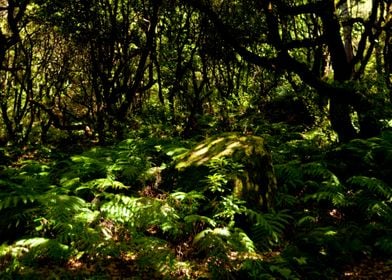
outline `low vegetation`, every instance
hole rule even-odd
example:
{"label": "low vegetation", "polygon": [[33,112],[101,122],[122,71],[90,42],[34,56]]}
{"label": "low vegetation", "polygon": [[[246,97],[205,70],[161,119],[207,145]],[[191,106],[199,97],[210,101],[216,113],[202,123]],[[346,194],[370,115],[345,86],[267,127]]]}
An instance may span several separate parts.
{"label": "low vegetation", "polygon": [[230,157],[219,158],[210,162],[197,181],[191,176],[181,176],[175,169],[178,159],[196,144],[191,141],[169,141],[157,138],[131,138],[114,145],[93,147],[72,155],[41,147],[19,154],[7,149],[3,150],[7,163],[1,167],[0,194],[1,238],[0,263],[3,279],[28,279],[87,278],[96,279],[118,277],[136,278],[143,275],[154,278],[179,279],[187,278],[242,279],[326,279],[337,278],[349,273],[352,265],[371,260],[386,261],[384,269],[391,266],[387,261],[392,253],[392,191],[390,187],[392,159],[392,132],[386,131],[380,137],[353,141],[343,145],[321,145],[318,141],[307,139],[307,135],[280,143],[279,136],[269,135],[269,143],[272,148],[278,187],[274,200],[275,207],[265,211],[249,206],[231,191],[230,179],[245,167]]}
{"label": "low vegetation", "polygon": [[392,36],[392,2],[383,0],[240,0],[0,0],[0,279],[321,279],[392,279]]}

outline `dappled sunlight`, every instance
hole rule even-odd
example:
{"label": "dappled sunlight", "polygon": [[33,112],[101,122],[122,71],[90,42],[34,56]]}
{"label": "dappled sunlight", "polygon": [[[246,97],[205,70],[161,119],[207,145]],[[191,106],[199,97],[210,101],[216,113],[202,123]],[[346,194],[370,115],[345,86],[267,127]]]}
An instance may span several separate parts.
{"label": "dappled sunlight", "polygon": [[[171,279],[209,277],[217,271],[238,275],[249,270],[263,271],[269,275],[296,275],[295,267],[310,266],[339,257],[348,258],[352,252],[369,255],[369,232],[380,232],[375,249],[386,253],[392,242],[383,232],[389,230],[384,225],[389,222],[391,193],[386,182],[390,175],[384,172],[389,165],[372,170],[374,177],[345,173],[347,178],[335,172],[335,161],[316,161],[311,158],[302,158],[300,154],[306,152],[300,141],[281,144],[281,149],[299,153],[295,160],[284,160],[275,166],[279,187],[276,194],[268,193],[258,196],[264,189],[258,182],[262,163],[269,151],[263,149],[264,141],[259,137],[224,134],[203,141],[181,158],[173,156],[172,165],[178,165],[182,160],[189,166],[204,167],[206,172],[200,189],[181,190],[182,178],[177,176],[177,191],[164,190],[161,179],[146,181],[139,187],[123,184],[124,170],[132,170],[133,163],[143,172],[133,175],[148,178],[165,175],[165,167],[126,159],[131,157],[147,160],[145,155],[126,153],[123,146],[99,149],[70,157],[54,163],[34,161],[15,167],[23,171],[3,169],[1,183],[4,189],[13,191],[12,196],[4,194],[0,204],[3,223],[9,219],[5,214],[12,210],[19,218],[18,222],[8,220],[10,225],[22,231],[21,226],[28,227],[30,238],[18,238],[0,247],[0,267],[20,276],[48,278],[53,271],[66,277],[135,277],[142,274],[151,279],[166,278]],[[369,172],[365,165],[374,164],[370,159],[377,156],[381,162],[389,162],[390,137],[387,133],[383,138],[353,141],[334,150],[334,156],[364,156],[365,162],[348,162],[364,165],[363,170]],[[276,206],[268,211],[261,211],[248,201],[261,205],[267,200],[276,198]],[[345,269],[348,278],[360,268]],[[293,223],[299,232],[289,237],[285,235],[293,230]],[[172,151],[161,145],[160,151]],[[312,257],[309,256],[308,248],[313,248]],[[37,182],[34,188],[29,188],[31,182]],[[355,209],[355,217],[351,217],[351,209]],[[291,245],[282,248],[289,239]],[[361,226],[364,221],[369,222],[366,226]],[[356,237],[359,231],[364,237]],[[360,204],[367,208],[356,208]],[[186,172],[187,168],[176,171]],[[337,252],[335,248],[345,249]]]}
{"label": "dappled sunlight", "polygon": [[391,1],[382,0],[332,1],[274,1],[202,0],[174,1],[148,0],[55,0],[0,0],[0,279],[136,279],[247,279],[251,280],[268,279],[392,279],[392,94]]}
{"label": "dappled sunlight", "polygon": [[238,133],[224,133],[206,139],[179,159],[177,160],[176,167],[180,172],[186,172],[186,168],[192,168],[213,166],[214,162],[227,159],[242,166],[242,170],[235,174],[230,175],[231,177],[227,180],[218,176],[212,177],[206,177],[210,180],[218,180],[215,184],[220,180],[230,182],[233,186],[232,192],[237,196],[241,198],[254,207],[260,207],[265,209],[271,206],[272,193],[276,191],[276,182],[272,166],[272,160],[263,138],[255,136],[244,136]]}

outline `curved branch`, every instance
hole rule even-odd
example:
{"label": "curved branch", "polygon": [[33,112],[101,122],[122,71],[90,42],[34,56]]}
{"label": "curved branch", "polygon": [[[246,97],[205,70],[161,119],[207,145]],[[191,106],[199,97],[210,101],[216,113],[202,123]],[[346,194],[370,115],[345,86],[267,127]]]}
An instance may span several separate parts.
{"label": "curved branch", "polygon": [[229,45],[246,61],[272,71],[281,72],[286,71],[293,72],[300,76],[304,82],[315,89],[319,93],[325,96],[338,99],[345,103],[356,104],[354,103],[359,103],[360,96],[352,88],[340,87],[335,85],[331,85],[321,79],[310,70],[307,65],[298,61],[292,57],[284,50],[280,51],[275,58],[268,58],[260,56],[250,51],[239,43],[236,39],[233,34],[236,34],[234,28],[223,23],[217,14],[208,6],[197,0],[187,0],[188,3],[207,16],[212,22],[224,41]]}

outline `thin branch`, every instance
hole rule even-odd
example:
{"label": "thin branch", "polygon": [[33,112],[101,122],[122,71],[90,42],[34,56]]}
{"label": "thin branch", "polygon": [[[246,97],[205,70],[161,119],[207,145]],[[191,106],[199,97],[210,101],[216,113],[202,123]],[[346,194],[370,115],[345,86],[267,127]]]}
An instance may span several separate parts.
{"label": "thin branch", "polygon": [[250,63],[272,71],[280,72],[285,71],[289,71],[298,74],[305,83],[314,88],[320,93],[328,97],[332,97],[340,99],[343,102],[349,102],[354,103],[359,102],[359,97],[353,89],[345,88],[341,88],[337,86],[333,86],[322,80],[309,69],[307,65],[298,61],[292,57],[285,51],[279,52],[277,56],[273,58],[262,57],[250,51],[245,47],[238,43],[232,34],[236,34],[235,30],[231,27],[224,24],[216,13],[209,7],[197,0],[188,0],[187,2],[194,7],[198,9],[209,18],[214,25],[216,29],[221,35],[223,40],[228,44],[246,61]]}
{"label": "thin branch", "polygon": [[300,40],[294,40],[287,42],[283,44],[284,49],[291,50],[289,49],[301,48],[305,48],[319,46],[325,43],[325,37],[323,36],[319,36],[319,37],[310,39],[308,38]]}

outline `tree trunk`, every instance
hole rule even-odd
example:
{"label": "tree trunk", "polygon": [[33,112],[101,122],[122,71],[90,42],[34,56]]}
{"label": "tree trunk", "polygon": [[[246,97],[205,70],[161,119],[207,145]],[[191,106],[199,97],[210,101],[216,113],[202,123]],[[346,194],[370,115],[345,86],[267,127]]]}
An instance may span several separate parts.
{"label": "tree trunk", "polygon": [[[335,5],[333,0],[324,1],[324,7],[325,7],[321,16],[325,36],[332,63],[332,67],[334,71],[334,80],[339,83],[342,83],[351,79],[352,75],[352,69],[349,56],[352,54],[350,50],[350,43],[346,40],[350,37],[345,34],[346,43],[344,43],[340,34],[340,25],[335,14]],[[330,99],[330,105],[329,112],[331,125],[332,127],[338,135],[339,141],[346,142],[356,137],[356,132],[351,120],[349,103],[343,100],[344,98],[335,97]]]}
{"label": "tree trunk", "polygon": [[347,142],[355,138],[357,134],[353,126],[351,121],[350,110],[350,106],[347,104],[341,102],[335,98],[330,98],[330,105],[329,112],[331,125],[333,129],[338,135],[339,141],[343,142]]}

